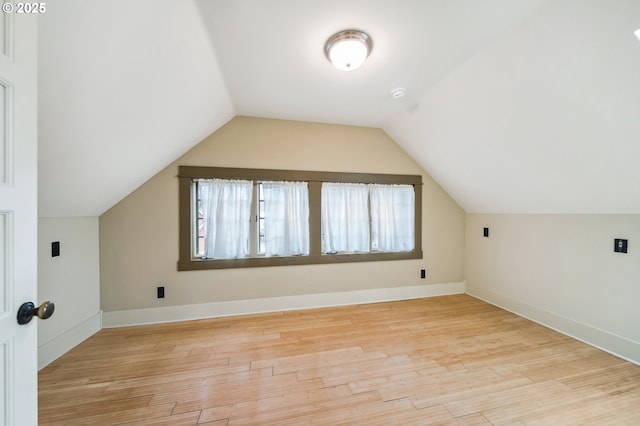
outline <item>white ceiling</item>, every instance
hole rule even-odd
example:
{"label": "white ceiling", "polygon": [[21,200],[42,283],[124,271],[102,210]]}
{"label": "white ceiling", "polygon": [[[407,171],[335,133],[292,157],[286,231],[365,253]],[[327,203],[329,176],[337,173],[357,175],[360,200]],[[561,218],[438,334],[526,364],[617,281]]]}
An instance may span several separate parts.
{"label": "white ceiling", "polygon": [[[93,216],[101,214],[233,116],[242,115],[382,127],[469,212],[640,213],[640,43],[632,33],[640,27],[640,0],[206,0],[194,1],[172,0],[59,0],[40,17],[39,52],[40,216]],[[365,29],[373,38],[373,52],[361,69],[353,72],[335,71],[324,57],[323,44],[331,34],[345,28]],[[394,87],[406,87],[408,96],[398,101],[389,95]]]}

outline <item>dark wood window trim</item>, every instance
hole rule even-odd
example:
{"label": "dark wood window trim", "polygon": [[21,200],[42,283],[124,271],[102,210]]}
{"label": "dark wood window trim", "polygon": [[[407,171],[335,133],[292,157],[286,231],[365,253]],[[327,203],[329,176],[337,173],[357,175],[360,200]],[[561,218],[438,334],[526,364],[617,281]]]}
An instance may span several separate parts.
{"label": "dark wood window trim", "polygon": [[[186,166],[179,166],[179,258],[177,267],[179,271],[251,267],[338,263],[392,260],[421,259],[423,255],[421,239],[422,231],[422,183],[420,175],[401,175],[282,170]],[[191,212],[192,202],[191,182],[198,178],[219,178],[256,180],[276,180],[307,181],[309,185],[310,254],[306,256],[280,257],[257,257],[238,259],[202,259],[192,258],[192,216]],[[410,252],[343,254],[330,255],[321,253],[321,212],[320,203],[322,182],[401,184],[413,185],[415,192],[415,249]]]}

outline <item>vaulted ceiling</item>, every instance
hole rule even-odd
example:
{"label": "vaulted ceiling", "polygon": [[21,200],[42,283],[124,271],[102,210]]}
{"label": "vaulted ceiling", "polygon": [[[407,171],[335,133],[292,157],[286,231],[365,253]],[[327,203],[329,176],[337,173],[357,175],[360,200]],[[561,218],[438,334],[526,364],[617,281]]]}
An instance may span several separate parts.
{"label": "vaulted ceiling", "polygon": [[[467,212],[574,213],[640,213],[640,42],[633,34],[640,26],[640,2],[636,0],[195,0],[56,0],[39,19],[39,213],[40,217],[98,216],[235,115],[241,115],[381,127],[430,174]],[[335,32],[350,27],[370,33],[375,47],[363,68],[345,73],[334,69],[323,54],[324,41]],[[407,89],[407,97],[394,100],[389,91],[399,86]]]}

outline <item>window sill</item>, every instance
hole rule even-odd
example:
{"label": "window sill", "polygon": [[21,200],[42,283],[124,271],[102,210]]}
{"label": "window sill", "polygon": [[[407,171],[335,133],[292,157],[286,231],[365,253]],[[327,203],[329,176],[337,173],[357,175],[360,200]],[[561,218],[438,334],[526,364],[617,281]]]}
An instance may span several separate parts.
{"label": "window sill", "polygon": [[307,256],[263,257],[236,259],[193,259],[189,261],[179,261],[177,267],[178,271],[205,270],[253,267],[287,266],[317,264],[363,262],[395,260],[422,259],[423,255],[422,251],[414,251],[408,252],[380,253],[344,254],[311,255]]}

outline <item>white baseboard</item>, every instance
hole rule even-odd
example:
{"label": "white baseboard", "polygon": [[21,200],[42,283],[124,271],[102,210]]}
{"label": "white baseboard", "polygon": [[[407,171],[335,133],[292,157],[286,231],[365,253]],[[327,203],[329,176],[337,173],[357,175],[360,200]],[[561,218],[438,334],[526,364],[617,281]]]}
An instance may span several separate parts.
{"label": "white baseboard", "polygon": [[640,343],[608,332],[552,312],[547,311],[503,295],[475,287],[467,286],[466,291],[469,295],[506,310],[585,343],[640,366]]}
{"label": "white baseboard", "polygon": [[302,295],[220,302],[128,310],[103,312],[103,328],[173,322],[210,318],[293,310],[350,305],[369,303],[411,299],[465,293],[465,282],[446,283],[341,292]]}
{"label": "white baseboard", "polygon": [[102,311],[98,313],[70,329],[48,342],[43,344],[38,347],[38,370],[42,369],[50,363],[97,332],[102,328]]}

